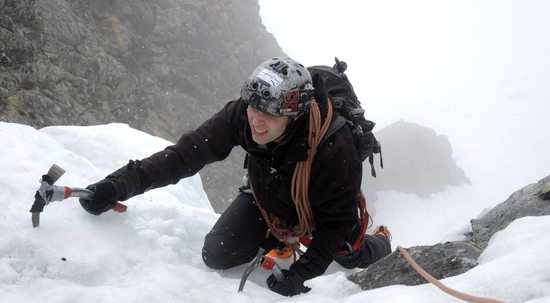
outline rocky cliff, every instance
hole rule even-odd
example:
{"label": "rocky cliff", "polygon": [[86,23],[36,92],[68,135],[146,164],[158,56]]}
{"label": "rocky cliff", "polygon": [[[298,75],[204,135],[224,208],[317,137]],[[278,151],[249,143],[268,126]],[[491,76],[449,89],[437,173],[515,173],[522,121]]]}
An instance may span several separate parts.
{"label": "rocky cliff", "polygon": [[371,178],[370,165],[364,165],[363,180],[363,191],[369,203],[377,201],[377,193],[383,191],[394,191],[404,193],[412,193],[421,197],[425,197],[435,193],[443,191],[449,186],[457,186],[471,184],[463,169],[459,167],[454,159],[451,144],[447,136],[439,134],[434,130],[415,123],[400,120],[375,132],[375,136],[382,144],[383,169],[378,168],[378,160],[374,164],[377,174],[377,178]]}
{"label": "rocky cliff", "polygon": [[[243,81],[257,64],[272,56],[283,54],[282,50],[261,22],[257,0],[212,0],[206,1],[174,0],[0,0],[0,120],[30,125],[37,128],[53,125],[88,125],[120,122],[175,142],[183,133],[196,127],[229,100],[237,97]],[[242,154],[232,153],[232,160],[214,165],[201,172],[205,188],[214,207],[233,196],[241,181]]]}

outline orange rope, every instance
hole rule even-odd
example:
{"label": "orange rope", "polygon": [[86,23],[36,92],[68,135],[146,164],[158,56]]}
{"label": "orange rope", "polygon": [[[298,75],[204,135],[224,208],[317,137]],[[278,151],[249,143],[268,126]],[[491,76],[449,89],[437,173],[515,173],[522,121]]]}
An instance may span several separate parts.
{"label": "orange rope", "polygon": [[309,126],[308,143],[310,148],[308,152],[308,157],[306,161],[297,163],[293,176],[291,192],[293,200],[295,204],[301,229],[298,236],[302,236],[306,235],[311,237],[315,224],[314,218],[309,199],[309,193],[310,175],[313,159],[318,147],[329,128],[332,117],[332,105],[330,100],[326,100],[328,101],[327,115],[321,127],[321,116],[318,104],[314,101],[310,104]]}
{"label": "orange rope", "polygon": [[259,208],[265,220],[269,230],[277,239],[284,241],[287,245],[291,247],[299,254],[301,253],[300,249],[299,237],[307,235],[311,237],[315,225],[314,218],[309,199],[309,188],[311,168],[314,156],[318,147],[329,128],[332,118],[333,111],[331,101],[327,100],[328,102],[327,115],[323,124],[321,126],[321,114],[317,103],[314,99],[310,106],[308,136],[308,143],[310,148],[308,151],[308,157],[306,161],[297,163],[292,180],[291,192],[293,201],[295,205],[299,221],[299,225],[291,226],[283,220],[273,215],[269,214],[262,208],[251,185],[252,192]]}
{"label": "orange rope", "polygon": [[488,298],[477,297],[453,289],[446,286],[432,276],[416,263],[407,251],[401,246],[397,246],[397,250],[401,253],[410,265],[425,279],[429,282],[433,284],[441,290],[448,294],[457,298],[468,302],[477,303],[503,303],[503,301],[496,300]]}

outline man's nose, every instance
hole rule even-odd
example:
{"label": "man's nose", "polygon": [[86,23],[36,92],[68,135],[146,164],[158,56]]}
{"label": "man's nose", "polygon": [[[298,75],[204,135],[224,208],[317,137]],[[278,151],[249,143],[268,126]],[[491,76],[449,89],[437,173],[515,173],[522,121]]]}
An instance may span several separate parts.
{"label": "man's nose", "polygon": [[255,111],[252,118],[253,118],[253,121],[259,123],[263,123],[265,120],[265,114],[260,111]]}

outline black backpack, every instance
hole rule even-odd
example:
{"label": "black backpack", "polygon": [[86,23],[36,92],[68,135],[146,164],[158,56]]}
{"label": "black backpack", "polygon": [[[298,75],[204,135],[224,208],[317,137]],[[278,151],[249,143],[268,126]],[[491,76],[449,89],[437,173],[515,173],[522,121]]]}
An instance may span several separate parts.
{"label": "black backpack", "polygon": [[322,79],[326,90],[332,102],[333,107],[339,112],[340,116],[332,122],[325,136],[325,140],[337,131],[342,126],[347,123],[352,131],[357,151],[361,161],[365,161],[368,157],[371,168],[371,175],[376,178],[376,174],[373,163],[375,154],[380,154],[380,165],[383,169],[383,164],[381,150],[381,145],[372,132],[375,123],[369,120],[364,117],[365,110],[362,107],[346,74],[344,73],[347,68],[346,63],[335,58],[336,63],[331,67],[323,65],[319,65],[308,67],[310,73],[312,78],[319,77]]}

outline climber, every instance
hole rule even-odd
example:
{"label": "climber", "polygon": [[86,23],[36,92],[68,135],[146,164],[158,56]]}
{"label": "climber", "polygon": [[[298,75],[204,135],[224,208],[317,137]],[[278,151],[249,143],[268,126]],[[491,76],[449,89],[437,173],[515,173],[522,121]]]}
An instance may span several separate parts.
{"label": "climber", "polygon": [[[272,275],[267,278],[268,288],[282,295],[291,296],[309,291],[303,282],[323,274],[333,260],[347,268],[366,267],[391,252],[389,231],[383,226],[373,235],[359,234],[358,200],[361,195],[362,163],[358,155],[350,129],[345,125],[326,137],[326,132],[332,122],[339,114],[329,101],[321,79],[313,78],[305,67],[292,58],[271,58],[259,65],[245,82],[238,99],[228,102],[222,110],[215,114],[195,130],[185,133],[177,143],[142,160],[131,161],[102,180],[87,187],[95,193],[90,199],[79,200],[86,211],[98,215],[112,208],[117,201],[123,201],[152,189],[176,183],[183,178],[193,176],[209,163],[224,160],[235,146],[240,146],[247,152],[246,163],[248,180],[232,203],[222,214],[205,238],[202,254],[203,262],[210,268],[222,270],[250,262],[261,247],[267,251],[285,246],[297,249],[300,237],[310,239],[307,250],[287,269],[283,270],[284,279],[277,281]],[[349,243],[360,243],[360,247],[354,248]]]}

